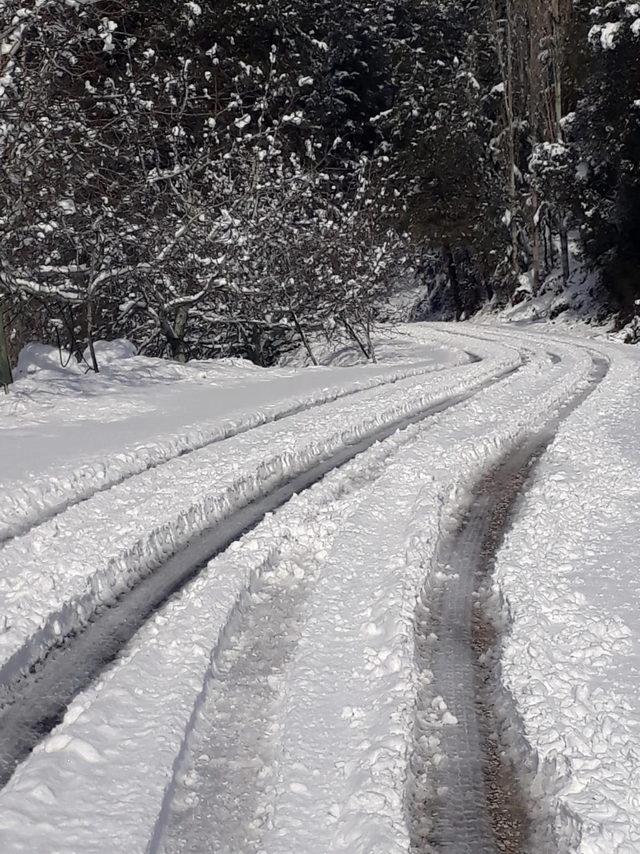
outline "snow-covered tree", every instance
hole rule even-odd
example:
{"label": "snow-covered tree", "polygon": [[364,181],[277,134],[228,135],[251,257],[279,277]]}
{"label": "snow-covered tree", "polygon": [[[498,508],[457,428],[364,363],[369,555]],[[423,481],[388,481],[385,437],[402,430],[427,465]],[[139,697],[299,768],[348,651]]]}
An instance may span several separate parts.
{"label": "snow-covered tree", "polygon": [[335,275],[318,253],[330,240],[348,243],[349,208],[357,209],[358,162],[376,143],[379,134],[370,120],[389,100],[384,47],[374,15],[351,2],[338,13],[327,2],[200,3],[135,1],[69,4],[60,0],[33,0],[30,8],[12,0],[3,7],[3,121],[1,129],[0,287],[37,336],[60,340],[80,356],[88,345],[94,370],[93,338],[118,334],[130,336],[143,352],[168,354],[180,360],[195,355],[243,352],[264,362],[293,336],[307,341],[306,327],[328,327],[330,287],[321,274]]}
{"label": "snow-covered tree", "polygon": [[640,8],[638,4],[619,0],[593,7],[584,23],[590,49],[581,84],[582,95],[571,123],[571,133],[579,154],[579,173],[574,194],[584,242],[592,261],[605,272],[605,287],[625,316],[630,317],[635,313],[635,301],[640,295],[640,118]]}

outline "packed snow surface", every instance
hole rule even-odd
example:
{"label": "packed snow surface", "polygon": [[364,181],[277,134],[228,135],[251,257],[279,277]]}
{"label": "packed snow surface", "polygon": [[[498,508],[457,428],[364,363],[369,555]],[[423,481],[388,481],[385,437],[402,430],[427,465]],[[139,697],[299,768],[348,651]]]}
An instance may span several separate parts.
{"label": "packed snow surface", "polygon": [[[392,854],[410,851],[407,811],[415,808],[410,757],[416,750],[415,699],[421,687],[414,660],[415,601],[434,570],[438,547],[466,506],[473,485],[496,461],[530,436],[543,435],[567,401],[585,394],[584,402],[562,419],[526,490],[497,561],[492,602],[500,636],[499,674],[514,756],[533,821],[552,818],[553,831],[537,854],[629,854],[640,850],[640,594],[635,546],[640,519],[640,362],[633,349],[535,327],[422,324],[403,328],[382,347],[384,361],[374,366],[289,367],[260,370],[242,363],[194,363],[182,366],[135,357],[125,342],[105,347],[98,378],[58,366],[57,354],[34,347],[22,357],[17,387],[0,407],[3,543],[0,549],[0,680],[8,686],[69,632],[81,630],[98,607],[110,605],[194,536],[318,462],[336,460],[345,447],[404,419],[415,421],[336,468],[233,543],[147,621],[117,659],[69,705],[64,719],[18,768],[0,795],[0,849],[31,854],[232,851],[236,854]],[[456,726],[455,717],[434,697],[427,764],[439,761],[437,727]],[[594,359],[610,364],[605,378],[591,388]]]}

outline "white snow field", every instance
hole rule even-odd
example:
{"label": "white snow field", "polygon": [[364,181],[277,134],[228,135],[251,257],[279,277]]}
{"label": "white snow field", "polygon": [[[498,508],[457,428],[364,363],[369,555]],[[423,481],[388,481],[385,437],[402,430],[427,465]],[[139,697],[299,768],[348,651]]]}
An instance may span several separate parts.
{"label": "white snow field", "polygon": [[[473,810],[487,807],[483,781],[462,792],[466,809],[451,812],[446,834],[437,835],[427,812],[431,788],[444,803],[461,795],[446,780],[460,742],[481,767],[483,749],[470,739],[476,711],[457,716],[447,693],[463,655],[473,663],[473,653],[431,630],[436,608],[455,590],[464,565],[438,563],[444,546],[464,522],[475,486],[493,467],[529,442],[545,444],[516,504],[490,578],[486,610],[495,627],[493,701],[502,749],[512,764],[529,829],[529,846],[509,849],[537,854],[629,854],[640,851],[640,585],[636,544],[640,527],[640,354],[632,348],[544,328],[461,324],[406,325],[383,348],[378,366],[258,369],[230,362],[177,365],[126,356],[126,346],[105,348],[105,374],[87,377],[50,367],[50,353],[31,353],[31,370],[0,407],[3,543],[0,547],[0,760],[12,753],[7,720],[21,721],[21,697],[38,697],[38,681],[54,683],[77,646],[107,613],[115,621],[138,590],[166,574],[172,555],[183,554],[226,525],[254,505],[269,510],[248,532],[239,525],[230,543],[150,615],[69,702],[61,722],[43,720],[29,752],[0,791],[0,852],[39,854],[223,852],[227,854],[393,854],[498,852],[491,828],[473,840]],[[416,637],[420,631],[446,666],[431,671],[417,666]],[[473,592],[468,619],[482,602]]]}

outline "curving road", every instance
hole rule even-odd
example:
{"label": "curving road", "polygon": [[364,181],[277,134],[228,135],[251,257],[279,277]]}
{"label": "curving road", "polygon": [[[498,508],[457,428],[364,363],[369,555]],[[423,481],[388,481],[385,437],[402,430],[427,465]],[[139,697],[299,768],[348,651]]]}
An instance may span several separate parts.
{"label": "curving road", "polygon": [[531,808],[527,775],[513,756],[504,730],[520,726],[517,708],[500,693],[500,631],[488,593],[494,560],[534,469],[564,424],[607,379],[613,349],[548,333],[443,324],[408,329],[416,344],[435,340],[478,360],[426,374],[420,365],[406,366],[373,385],[279,413],[271,421],[225,436],[81,497],[6,544],[0,553],[0,586],[19,592],[7,598],[9,626],[0,645],[0,755],[4,788],[0,793],[0,836],[3,852],[233,852],[237,854],[349,854],[525,852],[540,814]]}

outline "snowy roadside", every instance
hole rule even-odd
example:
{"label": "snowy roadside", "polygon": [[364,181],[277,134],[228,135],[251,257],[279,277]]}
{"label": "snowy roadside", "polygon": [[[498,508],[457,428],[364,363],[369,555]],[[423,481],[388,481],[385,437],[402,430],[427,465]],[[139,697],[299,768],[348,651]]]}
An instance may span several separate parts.
{"label": "snowy roadside", "polygon": [[60,369],[57,351],[32,345],[23,356],[23,378],[16,381],[10,396],[0,398],[0,482],[0,543],[76,503],[135,474],[202,447],[307,409],[362,391],[468,362],[470,358],[447,333],[436,332],[417,347],[400,342],[384,351],[389,363],[299,370],[288,368],[261,369],[241,360],[182,364],[131,356],[125,341],[102,345],[103,373],[87,376],[77,368]]}
{"label": "snowy roadside", "polygon": [[[402,451],[367,498],[358,515],[345,525],[323,565],[318,587],[309,600],[308,615],[295,660],[281,687],[285,703],[280,766],[275,759],[276,787],[273,833],[263,839],[263,850],[347,851],[361,852],[408,850],[402,793],[411,728],[413,677],[412,620],[416,591],[428,569],[445,499],[456,506],[462,497],[450,489],[462,472],[467,479],[546,415],[546,409],[581,384],[591,360],[582,350],[560,347],[565,363],[550,366],[548,356],[531,360],[520,372],[430,423],[428,429],[412,428],[421,438]],[[324,503],[332,484],[347,476],[346,466],[262,524],[244,543],[219,558],[139,633],[128,651],[91,690],[76,698],[63,724],[17,771],[0,798],[6,852],[110,852],[120,847],[143,852],[155,826],[158,842],[167,813],[156,826],[165,793],[181,781],[174,777],[174,761],[184,742],[194,704],[201,693],[210,654],[229,630],[229,612],[240,614],[249,576],[272,567],[280,545],[270,526],[286,522],[314,494]],[[391,439],[349,464],[354,471],[396,439]],[[294,816],[302,803],[306,812],[302,828]],[[334,766],[337,755],[351,757],[344,767]],[[371,848],[373,833],[388,847]],[[331,842],[327,848],[327,822],[331,822]],[[288,536],[296,538],[296,525],[292,522]],[[333,636],[328,624],[344,629]],[[315,760],[310,758],[317,732]],[[329,704],[311,702],[328,696]]]}
{"label": "snowy roadside", "polygon": [[525,743],[518,745],[537,772],[529,784],[556,819],[560,850],[590,854],[636,854],[640,847],[640,587],[638,583],[638,532],[640,528],[640,433],[640,359],[635,349],[589,342],[589,346],[613,358],[606,382],[560,427],[558,435],[541,462],[498,559],[495,587],[496,610],[508,628],[502,655],[502,681],[515,702]]}

